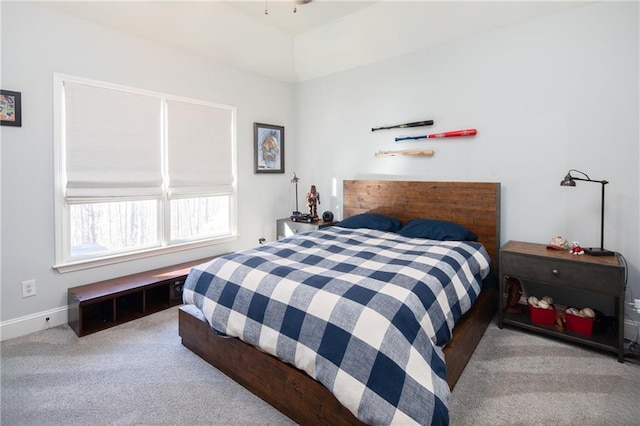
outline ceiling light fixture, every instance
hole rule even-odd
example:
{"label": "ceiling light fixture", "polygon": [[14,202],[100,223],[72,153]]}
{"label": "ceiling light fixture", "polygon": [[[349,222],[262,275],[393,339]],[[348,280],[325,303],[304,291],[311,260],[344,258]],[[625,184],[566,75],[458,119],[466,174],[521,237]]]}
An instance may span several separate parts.
{"label": "ceiling light fixture", "polygon": [[297,5],[303,5],[311,2],[313,0],[293,0],[293,12],[296,13],[297,11]]}
{"label": "ceiling light fixture", "polygon": [[[297,13],[297,5],[303,5],[311,2],[313,0],[293,0],[293,13]],[[268,7],[268,0],[265,0],[265,15],[267,15],[269,14]]]}

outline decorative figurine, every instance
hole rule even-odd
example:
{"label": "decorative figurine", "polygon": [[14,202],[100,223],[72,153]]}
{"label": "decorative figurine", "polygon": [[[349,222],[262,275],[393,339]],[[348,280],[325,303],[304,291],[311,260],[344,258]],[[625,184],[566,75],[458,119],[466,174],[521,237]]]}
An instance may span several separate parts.
{"label": "decorative figurine", "polygon": [[317,191],[315,185],[311,185],[310,191],[307,195],[306,199],[307,201],[307,205],[309,208],[309,213],[313,218],[314,220],[318,218],[317,211],[317,204],[321,204],[320,199],[320,195]]}
{"label": "decorative figurine", "polygon": [[521,284],[519,280],[512,278],[508,278],[505,286],[505,290],[508,294],[506,307],[505,307],[504,311],[509,314],[521,314],[524,312],[524,308],[519,303],[520,298],[523,293]]}
{"label": "decorative figurine", "polygon": [[570,250],[570,253],[576,255],[580,255],[584,254],[584,250],[582,248],[579,243],[574,241]]}
{"label": "decorative figurine", "polygon": [[557,237],[553,237],[550,242],[547,246],[548,249],[561,250],[567,250],[569,249],[569,245],[567,241],[564,237],[558,236]]}

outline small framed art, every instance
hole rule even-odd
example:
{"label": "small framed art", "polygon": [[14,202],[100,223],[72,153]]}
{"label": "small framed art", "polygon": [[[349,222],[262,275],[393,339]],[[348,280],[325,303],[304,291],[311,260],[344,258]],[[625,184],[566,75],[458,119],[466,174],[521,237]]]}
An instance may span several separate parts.
{"label": "small framed art", "polygon": [[21,93],[19,92],[4,90],[0,90],[0,125],[21,127]]}
{"label": "small framed art", "polygon": [[284,150],[285,130],[283,126],[272,125],[260,123],[254,123],[254,159],[255,173],[285,173],[284,164],[285,154]]}

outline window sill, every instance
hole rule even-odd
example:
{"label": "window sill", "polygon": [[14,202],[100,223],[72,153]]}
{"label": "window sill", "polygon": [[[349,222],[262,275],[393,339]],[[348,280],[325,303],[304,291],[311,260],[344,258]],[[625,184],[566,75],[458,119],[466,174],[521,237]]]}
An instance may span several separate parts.
{"label": "window sill", "polygon": [[60,273],[65,273],[94,268],[134,260],[142,259],[154,256],[214,245],[236,240],[239,236],[236,234],[223,237],[188,243],[176,244],[169,246],[150,249],[138,252],[104,257],[97,259],[93,259],[57,264],[52,267]]}

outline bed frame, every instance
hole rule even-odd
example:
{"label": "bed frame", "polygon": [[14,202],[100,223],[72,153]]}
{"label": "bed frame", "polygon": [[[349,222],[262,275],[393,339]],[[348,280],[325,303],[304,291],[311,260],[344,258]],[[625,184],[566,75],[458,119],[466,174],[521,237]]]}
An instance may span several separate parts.
{"label": "bed frame", "polygon": [[[341,405],[329,390],[300,370],[235,338],[221,337],[213,333],[207,322],[194,311],[193,306],[182,306],[179,311],[179,332],[184,346],[298,423],[335,425],[362,424],[351,412]],[[366,212],[372,212],[396,217],[404,223],[411,218],[424,217],[454,221],[475,232],[491,256],[493,272],[498,276],[498,252],[500,245],[500,183],[460,182],[428,182],[349,180],[344,182],[344,217]],[[497,303],[497,290],[492,288],[485,288],[469,312],[464,315],[456,325],[451,342],[444,348],[448,384],[452,390],[494,315]]]}

